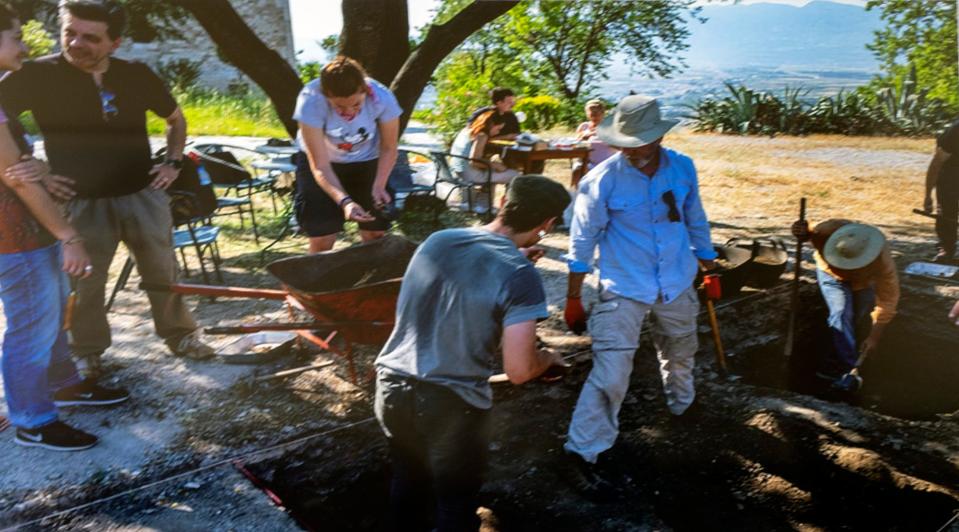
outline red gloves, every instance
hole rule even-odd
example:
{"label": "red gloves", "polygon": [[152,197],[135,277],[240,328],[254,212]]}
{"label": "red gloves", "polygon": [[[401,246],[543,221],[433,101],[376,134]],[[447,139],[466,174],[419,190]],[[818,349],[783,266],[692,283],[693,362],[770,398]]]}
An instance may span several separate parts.
{"label": "red gloves", "polygon": [[581,334],[587,330],[587,315],[582,305],[581,298],[572,298],[568,297],[567,300],[564,313],[564,318],[569,330],[577,334]]}

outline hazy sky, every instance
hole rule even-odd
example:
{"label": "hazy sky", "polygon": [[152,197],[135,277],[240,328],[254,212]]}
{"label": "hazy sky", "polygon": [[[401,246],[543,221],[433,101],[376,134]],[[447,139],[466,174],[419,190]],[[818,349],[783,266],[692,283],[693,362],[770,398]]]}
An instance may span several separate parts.
{"label": "hazy sky", "polygon": [[[290,0],[292,24],[296,50],[302,52],[299,58],[304,61],[325,59],[325,54],[316,43],[329,35],[338,34],[342,26],[342,20],[339,0]],[[408,0],[411,29],[423,26],[431,20],[433,8],[438,4],[438,0]],[[763,2],[788,4],[802,6],[813,0],[741,0],[746,4]],[[864,5],[866,0],[830,0],[842,3]]]}

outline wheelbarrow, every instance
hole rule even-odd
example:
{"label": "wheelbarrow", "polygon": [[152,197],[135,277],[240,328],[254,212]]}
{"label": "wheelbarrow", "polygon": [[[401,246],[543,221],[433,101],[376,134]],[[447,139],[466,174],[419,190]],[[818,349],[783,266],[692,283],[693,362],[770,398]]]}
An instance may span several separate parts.
{"label": "wheelbarrow", "polygon": [[[417,245],[399,236],[389,235],[375,241],[340,250],[278,260],[267,265],[267,270],[280,281],[283,289],[257,289],[188,284],[159,285],[140,283],[143,289],[204,296],[278,300],[287,302],[291,321],[205,328],[207,334],[245,334],[266,331],[293,331],[306,340],[347,360],[351,382],[358,384],[357,373],[352,354],[352,344],[381,344],[386,342],[392,330],[401,281]],[[337,335],[346,346],[342,349],[330,343]],[[312,319],[305,321],[296,321],[304,313]],[[325,337],[317,336],[320,331]]]}

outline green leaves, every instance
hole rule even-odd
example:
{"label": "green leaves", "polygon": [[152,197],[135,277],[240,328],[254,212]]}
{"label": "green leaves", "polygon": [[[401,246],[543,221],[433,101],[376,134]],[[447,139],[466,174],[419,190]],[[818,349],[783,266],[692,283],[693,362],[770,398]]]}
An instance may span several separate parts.
{"label": "green leaves", "polygon": [[874,41],[868,47],[881,62],[884,73],[871,85],[875,90],[895,85],[899,86],[911,75],[910,70],[915,69],[914,77],[916,88],[927,90],[926,97],[943,103],[953,112],[959,111],[959,70],[957,62],[956,2],[939,0],[870,0],[867,4],[868,9],[880,9],[887,27],[877,32]]}
{"label": "green leaves", "polygon": [[[605,78],[608,64],[615,58],[626,62],[636,74],[665,76],[685,67],[678,54],[686,48],[687,21],[698,12],[691,0],[646,0],[639,2],[615,0],[525,0],[472,37],[444,62],[433,78],[438,95],[436,105],[427,118],[449,138],[462,128],[470,112],[489,103],[487,92],[495,86],[510,87],[521,96],[517,105],[529,118],[523,129],[545,129],[561,123],[572,125],[584,119],[582,105],[593,95],[599,82]],[[447,0],[438,8],[437,21],[447,20],[462,8],[467,0]]]}
{"label": "green leaves", "polygon": [[46,31],[40,21],[32,20],[22,25],[23,36],[23,40],[29,52],[29,57],[33,58],[51,54],[56,43],[55,38]]}
{"label": "green leaves", "polygon": [[686,116],[692,119],[696,130],[735,134],[783,134],[800,135],[816,133],[829,133],[851,135],[923,135],[936,133],[950,116],[941,104],[925,99],[925,91],[917,91],[914,78],[896,86],[888,86],[874,93],[867,88],[849,92],[841,91],[835,96],[821,98],[811,103],[806,97],[809,91],[801,88],[784,88],[782,99],[769,92],[758,92],[743,86],[726,85],[730,95],[721,98],[706,98],[689,107],[692,112]]}

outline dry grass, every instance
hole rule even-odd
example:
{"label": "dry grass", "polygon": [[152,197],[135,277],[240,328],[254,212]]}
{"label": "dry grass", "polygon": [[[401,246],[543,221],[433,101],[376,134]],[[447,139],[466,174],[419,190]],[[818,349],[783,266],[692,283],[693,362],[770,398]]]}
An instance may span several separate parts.
{"label": "dry grass", "polygon": [[[911,209],[921,207],[925,171],[934,149],[934,140],[930,138],[916,139],[822,135],[803,137],[740,137],[678,131],[667,136],[664,144],[692,157],[697,165],[704,205],[719,235],[763,232],[785,235],[791,222],[797,217],[799,198],[807,197],[809,220],[814,221],[832,217],[844,217],[876,224],[900,236],[913,236],[918,231],[932,238],[928,221],[911,213]],[[547,165],[547,173],[560,180],[568,180],[568,166],[563,160]]]}

